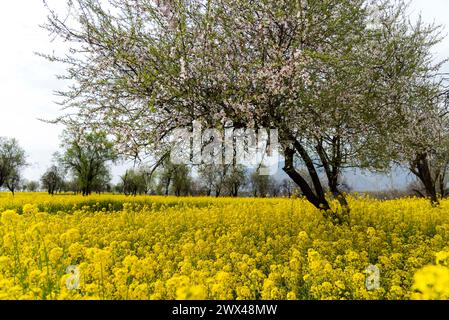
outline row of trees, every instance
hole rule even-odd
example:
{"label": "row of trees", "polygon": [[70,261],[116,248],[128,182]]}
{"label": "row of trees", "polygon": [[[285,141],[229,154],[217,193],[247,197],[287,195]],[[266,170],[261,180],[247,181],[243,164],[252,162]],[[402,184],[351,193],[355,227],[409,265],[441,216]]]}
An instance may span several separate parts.
{"label": "row of trees", "polygon": [[[55,154],[55,164],[48,169],[41,178],[41,185],[51,194],[65,190],[70,190],[88,195],[94,191],[99,192],[106,191],[110,191],[109,183],[111,179],[111,175],[108,166],[108,162],[117,159],[113,150],[113,146],[104,133],[87,133],[74,130],[65,130],[62,139],[61,147],[62,153]],[[24,181],[21,174],[22,170],[27,166],[25,151],[19,145],[16,139],[6,138],[0,137],[0,188],[5,187],[14,194],[16,190],[25,190],[34,191],[39,188],[39,183],[34,181]],[[65,177],[69,173],[73,179],[70,181],[65,181]]]}
{"label": "row of trees", "polygon": [[[129,169],[120,177],[120,181],[116,185],[111,184],[109,172],[104,176],[102,171],[93,181],[102,181],[102,185],[93,183],[93,192],[107,192],[122,193],[126,195],[151,195],[202,196],[226,196],[230,197],[245,196],[263,197],[270,196],[274,197],[281,196],[291,197],[292,195],[301,193],[288,178],[280,181],[270,176],[262,176],[255,172],[250,172],[241,167],[236,171],[227,166],[208,165],[198,167],[194,175],[192,168],[186,165],[175,165],[167,161],[156,170],[143,166]],[[67,181],[66,178],[68,170],[60,164],[51,166],[42,176],[40,185],[32,181],[22,186],[23,190],[36,191],[40,186],[52,195],[59,192],[82,192],[81,184],[76,179]]]}
{"label": "row of trees", "polygon": [[[277,196],[290,197],[294,195],[302,195],[301,190],[289,179],[277,180],[269,176],[259,175],[257,171],[248,171],[243,166],[221,165],[204,165],[193,168],[185,165],[175,165],[168,161],[163,162],[157,170],[144,166],[127,170],[120,178],[120,182],[115,185],[111,185],[111,175],[108,168],[108,162],[111,158],[109,152],[101,152],[105,145],[111,145],[104,142],[105,136],[92,134],[85,142],[70,138],[74,135],[65,132],[62,147],[64,153],[55,155],[55,163],[42,176],[40,182],[23,180],[21,176],[21,171],[26,165],[24,150],[20,147],[15,139],[0,138],[1,176],[5,186],[14,194],[15,191],[28,191],[33,192],[44,189],[51,195],[60,192],[70,192],[87,194],[84,189],[89,186],[90,192],[112,192],[133,195],[143,194],[176,195],[232,196],[277,197]],[[398,194],[405,195],[415,192],[422,196],[425,192],[424,186],[419,180],[410,184],[408,189]],[[78,173],[94,171],[94,174],[82,176]],[[90,166],[94,164],[103,169],[95,171]],[[342,184],[346,193],[351,189],[346,184]],[[197,172],[192,175],[192,168]],[[389,197],[396,196],[390,193]]]}
{"label": "row of trees", "polygon": [[[62,153],[55,154],[55,163],[42,176],[40,182],[34,181],[27,181],[22,178],[21,171],[27,166],[25,152],[15,139],[0,138],[0,188],[4,186],[14,194],[17,190],[34,192],[42,188],[52,195],[59,192],[66,192],[70,191],[87,195],[93,192],[108,192],[112,191],[131,195],[144,194],[183,195],[232,196],[237,197],[242,190],[255,196],[280,195],[282,186],[268,176],[259,176],[256,171],[248,177],[249,173],[242,167],[207,165],[199,167],[196,179],[192,177],[191,168],[185,165],[175,165],[167,160],[156,171],[146,166],[128,170],[121,177],[121,182],[115,186],[111,185],[111,174],[107,164],[117,159],[112,145],[104,134],[80,132],[73,130],[64,130],[61,143]],[[285,193],[290,196],[294,190],[290,187]]]}
{"label": "row of trees", "polygon": [[249,172],[242,167],[232,168],[232,166],[202,165],[196,168],[196,174],[192,174],[192,168],[186,165],[175,165],[169,162],[165,162],[158,170],[154,171],[149,168],[143,167],[127,170],[125,174],[121,176],[121,182],[115,186],[114,191],[130,195],[145,194],[174,195],[178,196],[193,195],[212,196],[217,197],[222,196],[235,197],[244,195],[246,196],[263,197],[270,196],[274,197],[281,196],[291,197],[294,194],[300,194],[300,192],[289,179],[279,181],[270,176],[260,175],[256,172]]}

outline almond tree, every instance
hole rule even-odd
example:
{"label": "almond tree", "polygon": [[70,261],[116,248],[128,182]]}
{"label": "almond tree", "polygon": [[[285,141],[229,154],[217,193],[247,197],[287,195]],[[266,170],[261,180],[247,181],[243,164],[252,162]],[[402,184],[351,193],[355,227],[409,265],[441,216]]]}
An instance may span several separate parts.
{"label": "almond tree", "polygon": [[[401,1],[377,0],[288,0],[266,1],[228,0],[213,1],[201,0],[122,1],[78,0],[68,2],[69,16],[62,16],[50,11],[47,29],[73,45],[65,57],[45,56],[51,60],[67,64],[67,73],[63,78],[71,80],[74,85],[70,90],[60,93],[68,114],[82,124],[101,128],[113,136],[120,153],[133,157],[149,153],[165,156],[170,147],[168,136],[173,129],[192,125],[196,120],[207,126],[221,128],[230,121],[238,128],[278,128],[285,162],[284,171],[299,187],[304,195],[313,205],[341,222],[343,217],[334,215],[319,175],[324,172],[331,195],[337,198],[346,213],[350,210],[340,186],[342,171],[349,167],[376,169],[387,168],[392,159],[386,144],[394,143],[392,137],[400,133],[397,126],[407,109],[403,93],[411,80],[428,68],[429,49],[434,45],[435,28],[411,23],[406,16],[407,6]],[[63,122],[67,119],[64,115],[56,121]]]}

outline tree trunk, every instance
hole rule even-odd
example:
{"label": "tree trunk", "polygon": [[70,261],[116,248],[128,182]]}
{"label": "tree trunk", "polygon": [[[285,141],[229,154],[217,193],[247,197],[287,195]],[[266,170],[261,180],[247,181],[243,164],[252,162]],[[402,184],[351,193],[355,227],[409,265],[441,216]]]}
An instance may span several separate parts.
{"label": "tree trunk", "polygon": [[169,188],[171,181],[171,179],[167,179],[167,182],[165,186],[165,196],[168,196],[169,192]]}
{"label": "tree trunk", "polygon": [[339,202],[343,212],[342,212],[344,217],[341,217],[341,219],[345,219],[349,215],[350,211],[349,205],[344,194],[340,191],[339,187],[339,183],[341,172],[342,154],[340,137],[336,136],[332,138],[332,155],[333,156],[329,157],[325,150],[323,145],[323,141],[317,141],[316,149],[319,156],[327,177],[328,181],[328,186],[330,191],[335,199]]}
{"label": "tree trunk", "polygon": [[324,192],[318,192],[315,194],[312,189],[304,178],[298,173],[294,167],[294,156],[295,152],[292,148],[288,147],[284,150],[285,158],[285,165],[283,169],[286,174],[297,184],[308,201],[312,204],[318,209],[326,211],[330,211],[330,206],[328,202],[325,197]]}
{"label": "tree trunk", "polygon": [[[294,139],[293,142],[294,147],[301,157],[305,164],[314,187],[317,196],[320,201],[323,202],[323,200],[327,203],[325,196],[324,190],[313,162],[311,158],[305,149],[301,144],[301,143]],[[292,165],[293,163],[293,158],[292,160]],[[329,207],[328,203],[327,206]]]}
{"label": "tree trunk", "polygon": [[445,163],[442,170],[438,180],[439,184],[440,197],[443,198],[447,197],[446,196],[447,191],[446,188],[446,180],[445,180],[447,173],[448,165],[449,164]]}
{"label": "tree trunk", "polygon": [[432,205],[437,206],[439,205],[439,201],[436,189],[436,180],[432,176],[429,160],[428,162],[428,156],[425,152],[421,154],[417,155],[416,159],[411,165],[410,169],[412,173],[416,175],[421,182],[425,189],[427,197],[429,197]]}
{"label": "tree trunk", "polygon": [[235,186],[231,189],[233,189],[232,192],[232,197],[237,197],[238,195],[238,191],[239,187],[237,186]]}

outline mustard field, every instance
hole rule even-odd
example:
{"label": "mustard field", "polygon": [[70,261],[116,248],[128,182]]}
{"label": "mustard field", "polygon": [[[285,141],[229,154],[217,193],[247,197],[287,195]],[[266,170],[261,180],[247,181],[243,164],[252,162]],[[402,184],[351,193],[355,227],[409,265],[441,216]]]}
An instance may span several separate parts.
{"label": "mustard field", "polygon": [[269,199],[189,198],[105,195],[85,197],[69,195],[18,194],[14,197],[0,192],[0,299],[449,299],[449,201],[443,201],[440,207],[433,207],[424,199],[408,199],[381,201],[364,198],[350,198],[351,215],[349,225],[334,225],[323,217],[321,213],[302,199]]}

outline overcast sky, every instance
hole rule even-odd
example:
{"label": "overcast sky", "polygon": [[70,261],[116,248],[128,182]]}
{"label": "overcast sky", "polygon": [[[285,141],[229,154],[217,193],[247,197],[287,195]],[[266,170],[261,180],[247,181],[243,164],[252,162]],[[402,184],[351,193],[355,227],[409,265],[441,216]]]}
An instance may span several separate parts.
{"label": "overcast sky", "polygon": [[[37,180],[50,164],[53,152],[58,152],[60,127],[38,121],[39,117],[50,119],[58,115],[60,107],[53,102],[57,100],[52,91],[64,88],[64,84],[57,80],[55,75],[64,72],[60,66],[50,63],[35,55],[34,52],[50,52],[63,50],[65,46],[49,42],[50,38],[46,31],[38,27],[46,21],[46,11],[41,0],[14,0],[1,2],[0,9],[0,32],[2,45],[0,51],[0,136],[15,137],[26,151],[30,165],[24,173],[25,178]],[[445,27],[445,34],[449,32],[449,0],[412,0],[411,14],[416,17],[420,11],[425,22],[435,22]],[[449,36],[437,48],[436,53],[440,58],[449,57]],[[65,1],[60,0],[51,0],[50,5],[62,6]],[[115,174],[120,173],[121,169],[115,169]],[[377,179],[374,183],[381,183]],[[449,67],[445,66],[447,72]]]}

